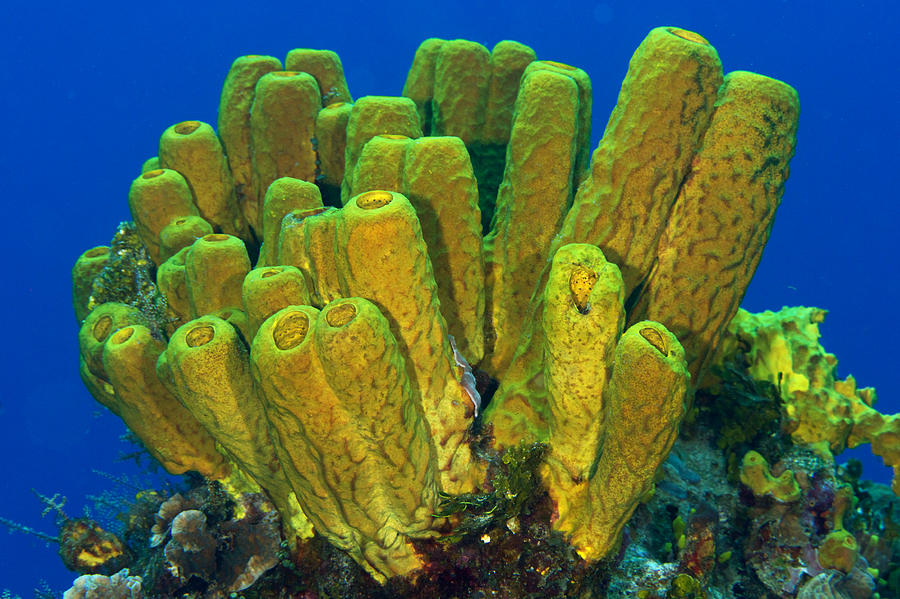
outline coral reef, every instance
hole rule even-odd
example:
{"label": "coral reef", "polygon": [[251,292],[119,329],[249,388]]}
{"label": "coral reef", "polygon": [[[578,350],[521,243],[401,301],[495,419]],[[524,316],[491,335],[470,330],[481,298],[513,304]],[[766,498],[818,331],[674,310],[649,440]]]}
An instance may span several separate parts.
{"label": "coral reef", "polygon": [[[636,51],[602,140],[590,161],[591,83],[583,70],[536,57],[522,44],[502,42],[491,51],[472,41],[427,39],[415,54],[402,97],[350,97],[338,55],[322,50],[294,49],[284,62],[265,56],[241,56],[231,67],[222,90],[218,127],[190,120],[168,127],[128,193],[134,225],[123,226],[112,249],[88,249],[72,271],[83,380],[96,399],[122,418],[169,473],[198,472],[210,483],[158,502],[151,535],[147,518],[137,518],[131,535],[151,541],[139,553],[145,594],[219,597],[253,587],[262,596],[419,596],[495,591],[501,596],[597,596],[624,587],[616,563],[633,573],[630,592],[702,597],[707,589],[741,586],[738,553],[755,572],[754,587],[792,593],[823,570],[864,580],[867,543],[858,543],[851,524],[835,514],[835,494],[814,510],[805,499],[837,484],[831,453],[794,454],[732,431],[724,444],[689,439],[702,422],[721,432],[740,428],[703,402],[753,378],[775,386],[794,442],[830,441],[832,452],[867,441],[897,468],[895,420],[871,409],[874,394],[828,377],[816,330],[746,324],[744,314],[731,323],[767,241],[794,149],[799,105],[791,86],[743,70],[723,75],[716,51],[703,37],[676,27],[654,28]],[[677,458],[679,434],[700,445],[719,490],[708,498],[688,489],[700,476]],[[811,388],[838,392],[823,423],[816,419]],[[804,561],[784,579],[773,579],[773,564],[790,552]],[[628,522],[674,522],[637,543]],[[727,515],[746,518],[752,534],[745,547],[726,537],[738,529]],[[738,349],[751,365],[731,368],[745,378],[723,375]],[[748,488],[745,507],[730,499],[739,476]],[[709,375],[719,387],[694,396]],[[780,544],[768,543],[777,524]]]}
{"label": "coral reef", "polygon": [[63,599],[143,599],[140,577],[130,576],[128,569],[124,569],[111,576],[97,575],[83,575],[75,580],[72,587],[63,594]]}
{"label": "coral reef", "polygon": [[852,375],[841,381],[836,377],[837,359],[819,344],[819,324],[823,322],[827,311],[818,308],[804,307],[786,308],[779,311],[753,314],[741,309],[729,325],[729,332],[718,351],[724,357],[742,347],[753,349],[745,354],[749,364],[749,372],[754,379],[775,385],[784,401],[785,427],[796,444],[824,443],[833,455],[865,443],[871,443],[873,453],[883,458],[885,464],[894,468],[894,491],[900,495],[900,414],[884,415],[875,410],[876,393],[873,388],[858,388]]}
{"label": "coral reef", "polygon": [[65,566],[72,571],[94,574],[107,574],[117,571],[132,560],[130,553],[122,541],[114,534],[106,530],[96,522],[88,518],[67,519],[60,527],[59,540],[59,554]]}
{"label": "coral reef", "polygon": [[790,502],[799,499],[801,492],[794,474],[791,470],[786,470],[776,477],[772,474],[769,464],[762,455],[755,451],[749,451],[744,457],[741,466],[740,478],[742,483],[748,487],[756,497],[770,496],[781,502]]}
{"label": "coral reef", "polygon": [[[835,597],[859,598],[892,596],[900,581],[900,524],[892,514],[900,513],[900,500],[886,487],[861,481],[853,464],[837,469],[828,452],[793,447],[777,416],[773,443],[753,437],[746,440],[770,456],[769,474],[777,478],[789,470],[801,495],[786,502],[747,487],[737,493],[739,471],[729,466],[729,450],[717,437],[730,427],[704,403],[730,400],[726,392],[703,389],[696,400],[698,405],[655,479],[655,490],[638,505],[623,534],[621,549],[595,568],[579,558],[561,535],[552,531],[554,503],[538,482],[547,448],[541,444],[514,446],[497,456],[489,449],[490,436],[473,438],[473,452],[489,463],[484,492],[442,496],[436,517],[452,517],[458,522],[439,538],[412,541],[425,566],[419,576],[390,578],[381,587],[344,552],[336,550],[319,535],[293,545],[280,537],[269,512],[267,542],[256,549],[239,549],[240,542],[253,537],[252,526],[268,506],[260,494],[244,495],[239,506],[217,483],[191,487],[165,500],[157,493],[140,493],[122,520],[129,524],[123,536],[137,559],[129,567],[141,576],[145,595],[153,597],[218,597],[236,580],[235,572],[243,570],[252,581],[256,563],[272,565],[242,594],[253,597],[318,596],[377,597],[461,596],[552,597],[742,597],[809,596],[830,592]],[[732,365],[715,384],[723,389],[739,389],[748,375]],[[827,542],[836,530],[852,536],[858,549],[852,552],[832,551]],[[237,563],[234,567],[210,569],[211,560],[201,555],[215,538],[216,563]],[[846,573],[838,569],[841,556],[852,556]],[[277,564],[262,559],[266,551],[276,551]],[[182,527],[177,521],[181,517],[199,525]],[[260,561],[247,558],[262,550]]]}

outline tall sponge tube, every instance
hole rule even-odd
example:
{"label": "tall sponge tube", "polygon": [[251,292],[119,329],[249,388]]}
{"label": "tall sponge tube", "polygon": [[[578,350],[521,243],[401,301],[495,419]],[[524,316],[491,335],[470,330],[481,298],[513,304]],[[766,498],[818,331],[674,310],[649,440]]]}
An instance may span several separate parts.
{"label": "tall sponge tube", "polygon": [[404,360],[387,321],[375,305],[358,297],[331,302],[321,312],[309,306],[291,306],[276,313],[263,324],[250,350],[254,376],[262,391],[267,417],[273,429],[276,449],[301,505],[307,510],[318,532],[343,549],[380,581],[419,569],[422,565],[409,539],[434,536],[431,528],[437,495],[436,465],[428,428],[405,372]]}
{"label": "tall sponge tube", "polygon": [[352,426],[339,434],[351,452],[345,456],[341,476],[349,499],[360,505],[368,518],[358,524],[365,536],[361,547],[365,561],[385,575],[406,574],[422,566],[407,538],[434,536],[430,530],[438,491],[434,450],[422,409],[406,375],[404,359],[387,320],[372,302],[359,298],[334,301],[323,309],[316,324],[315,337],[316,347],[328,380]]}
{"label": "tall sponge tube", "polygon": [[547,407],[535,406],[536,410],[547,409],[550,452],[542,475],[559,514],[558,527],[565,528],[569,510],[568,500],[588,478],[598,453],[605,421],[604,394],[609,384],[615,349],[624,324],[623,289],[622,277],[617,267],[606,261],[600,249],[586,244],[569,244],[556,252],[545,292],[545,310],[543,314],[544,377],[547,393]]}
{"label": "tall sponge tube", "polygon": [[[173,335],[157,363],[157,375],[172,390],[191,413],[215,439],[228,456],[266,492],[284,517],[285,526],[291,526],[300,516],[300,510],[270,441],[269,430],[263,407],[255,392],[250,372],[249,355],[236,329],[226,321],[214,316],[204,316],[182,325]],[[290,532],[303,536],[311,535],[311,527],[304,517]]]}
{"label": "tall sponge tube", "polygon": [[656,265],[644,283],[642,292],[631,313],[631,321],[649,319],[666,323],[684,345],[692,377],[698,381],[728,325],[736,313],[762,255],[780,202],[788,172],[788,164],[794,152],[799,113],[799,103],[796,91],[785,83],[754,73],[737,71],[728,74],[720,89],[712,119],[679,193],[658,245]]}
{"label": "tall sponge tube", "polygon": [[652,264],[657,243],[666,224],[674,199],[708,124],[723,77],[717,51],[703,38],[695,33],[673,27],[660,27],[652,30],[634,53],[615,108],[611,115],[602,138],[592,157],[589,175],[579,188],[573,204],[554,243],[554,248],[573,242],[592,243],[601,247],[608,260],[618,264],[622,272],[627,296],[646,274]]}
{"label": "tall sponge tube", "polygon": [[114,389],[119,416],[170,474],[179,474],[192,470],[212,479],[220,479],[227,474],[228,468],[223,456],[216,450],[213,438],[171,393],[165,388],[156,376],[156,364],[159,356],[165,348],[164,343],[153,338],[148,328],[139,324],[121,328],[111,335],[104,344],[102,357],[104,368]]}
{"label": "tall sponge tube", "polygon": [[349,426],[349,421],[337,410],[338,400],[329,386],[315,347],[312,333],[320,311],[310,306],[288,306],[269,317],[260,327],[251,345],[251,370],[261,396],[276,453],[283,466],[285,474],[300,503],[318,532],[324,536],[335,546],[346,551],[361,561],[359,546],[361,534],[349,522],[363,517],[355,504],[342,507],[336,484],[325,472],[329,465],[343,454],[332,450],[336,431]]}
{"label": "tall sponge tube", "polygon": [[689,379],[683,349],[676,338],[660,324],[650,321],[640,321],[625,331],[617,344],[612,378],[606,401],[606,421],[602,452],[588,486],[583,521],[572,529],[570,539],[579,554],[587,560],[601,559],[615,549],[625,526],[641,499],[652,487],[654,473],[667,457],[676,438],[685,410],[685,402]]}
{"label": "tall sponge tube", "polygon": [[341,210],[336,234],[340,265],[338,270],[343,294],[348,297],[363,297],[375,303],[384,313],[406,359],[406,371],[415,393],[419,396],[435,442],[443,490],[450,493],[470,492],[480,477],[466,439],[466,433],[474,408],[458,381],[446,323],[440,312],[436,283],[415,209],[403,195],[393,192],[374,190],[354,196]]}

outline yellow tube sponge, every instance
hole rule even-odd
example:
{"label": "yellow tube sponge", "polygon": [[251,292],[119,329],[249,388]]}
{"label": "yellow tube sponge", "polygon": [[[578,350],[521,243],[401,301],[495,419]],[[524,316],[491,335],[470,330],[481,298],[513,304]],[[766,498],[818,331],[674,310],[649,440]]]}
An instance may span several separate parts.
{"label": "yellow tube sponge", "polygon": [[199,214],[189,186],[182,174],[172,169],[156,169],[141,174],[131,184],[128,199],[130,212],[137,231],[152,260],[158,265],[164,261],[160,237],[162,230],[175,219]]}
{"label": "yellow tube sponge", "polygon": [[431,135],[432,113],[432,100],[434,96],[435,80],[435,66],[440,50],[447,41],[439,38],[429,38],[421,43],[414,54],[413,60],[404,85],[402,95],[414,101],[424,135]]}
{"label": "yellow tube sponge", "polygon": [[[406,151],[411,140],[407,135],[391,134],[380,134],[375,136],[366,143],[359,156],[353,173],[354,189],[357,193],[374,190],[394,191],[403,193],[402,182]],[[344,199],[349,201],[350,197]]]}
{"label": "yellow tube sponge", "polygon": [[208,222],[198,215],[190,215],[192,216],[177,217],[170,221],[159,233],[160,254],[159,258],[164,262],[183,249],[192,245],[195,240],[213,233],[213,228]]}
{"label": "yellow tube sponge", "polygon": [[[434,536],[431,527],[437,493],[435,456],[423,415],[405,371],[404,360],[386,319],[374,304],[358,297],[331,302],[321,313],[310,307],[296,306],[283,309],[263,324],[251,350],[254,375],[263,393],[268,417],[275,431],[276,447],[301,505],[308,510],[318,531],[345,550],[382,582],[388,577],[408,574],[422,566],[408,539]],[[333,451],[334,446],[347,448],[349,452]]]}
{"label": "yellow tube sponge", "polygon": [[312,333],[320,311],[310,306],[291,306],[281,310],[264,322],[253,340],[250,353],[252,374],[260,392],[274,447],[295,495],[317,531],[338,547],[353,554],[360,562],[359,534],[348,520],[363,520],[356,505],[342,506],[334,484],[325,474],[326,465],[342,457],[343,453],[333,451],[334,432],[350,425],[342,413],[335,411],[339,401],[329,386],[315,347]]}
{"label": "yellow tube sponge", "polygon": [[[256,196],[262,201],[270,184],[280,177],[290,177],[315,182],[317,157],[314,145],[316,117],[321,107],[321,98],[319,88],[314,77],[306,73],[290,71],[280,71],[263,75],[257,85],[250,117],[253,178]],[[257,232],[262,230],[262,215],[257,215],[257,221],[250,223]]]}
{"label": "yellow tube sponge", "polygon": [[486,279],[485,283],[488,336],[487,340],[488,358],[481,367],[495,376],[502,374],[512,359],[523,329],[523,315],[527,310],[535,286],[545,266],[556,233],[571,203],[574,190],[574,166],[579,108],[578,86],[572,77],[547,69],[526,70],[516,101],[512,131],[507,151],[507,162],[499,192],[491,231],[484,241]]}
{"label": "yellow tube sponge", "polygon": [[90,299],[92,294],[93,280],[103,269],[109,260],[110,250],[109,246],[97,246],[82,253],[77,260],[72,270],[73,305],[77,323],[80,325],[90,311]]}
{"label": "yellow tube sponge", "polygon": [[285,70],[305,72],[313,76],[316,80],[321,93],[322,106],[326,106],[339,102],[352,102],[340,58],[336,53],[330,50],[322,50],[299,48],[288,52],[285,61]]}
{"label": "yellow tube sponge", "polygon": [[480,44],[464,40],[445,40],[431,37],[423,42],[416,51],[402,94],[415,102],[425,135],[458,135],[470,149],[482,145],[505,145],[509,139],[514,103],[523,71],[536,57],[531,48],[517,42],[506,40],[498,42],[490,53]]}
{"label": "yellow tube sponge", "polygon": [[271,56],[248,55],[237,58],[230,67],[221,92],[218,114],[218,130],[228,161],[233,178],[236,200],[247,223],[254,227],[258,220],[258,213],[261,208],[262,196],[258,194],[252,179],[251,148],[251,109],[254,98],[255,87],[262,76],[273,71],[282,71],[281,61]]}
{"label": "yellow tube sponge", "polygon": [[149,329],[139,324],[117,329],[104,343],[103,364],[115,393],[118,414],[149,451],[170,474],[181,474],[190,470],[209,478],[218,479],[224,477],[228,471],[224,458],[216,449],[213,438],[163,385],[157,377],[156,366],[159,355],[165,350],[165,343],[152,337]]}
{"label": "yellow tube sponge", "polygon": [[[502,447],[510,447],[522,441],[548,441],[550,413],[548,387],[561,394],[556,409],[559,424],[565,418],[564,407],[568,400],[581,391],[566,381],[565,364],[587,369],[578,375],[579,382],[587,385],[583,392],[586,397],[604,388],[612,358],[610,352],[621,332],[624,320],[621,295],[621,276],[615,266],[607,262],[598,247],[585,244],[569,244],[556,251],[551,268],[551,281],[541,294],[540,303],[553,302],[550,311],[540,325],[526,331],[528,335],[503,379],[484,416],[485,421],[493,423],[495,441]],[[573,341],[584,344],[597,343],[594,348],[599,354],[583,353],[584,347],[567,347]],[[598,396],[591,400],[598,405],[577,408],[578,412],[596,413],[602,399]],[[613,327],[612,331],[599,331],[600,337],[589,337],[604,323]],[[556,339],[545,339],[545,330],[562,337]],[[610,336],[612,345],[605,349],[599,349]],[[581,424],[586,429],[592,425],[589,419]],[[602,305],[602,310],[589,306]],[[603,364],[593,362],[605,359]],[[568,434],[560,431],[565,439]],[[575,432],[573,438],[582,433]]]}
{"label": "yellow tube sponge", "polygon": [[616,266],[606,261],[602,253],[595,245],[572,244],[562,247],[555,254],[545,295],[545,310],[543,314],[544,371],[547,390],[547,410],[551,451],[547,461],[554,483],[547,487],[558,504],[572,484],[582,482],[588,478],[599,449],[604,422],[604,398],[617,341],[624,327],[623,286],[620,272]]}
{"label": "yellow tube sponge", "polygon": [[377,135],[390,134],[415,138],[423,135],[414,103],[407,97],[365,96],[353,104],[346,130],[345,175],[342,185],[341,198],[343,203],[357,193],[352,177],[355,173],[356,164],[367,142]]}
{"label": "yellow tube sponge", "polygon": [[386,318],[373,303],[358,297],[331,303],[322,310],[316,323],[315,342],[325,375],[352,427],[339,432],[339,445],[350,448],[349,455],[343,455],[333,473],[345,495],[342,500],[361,506],[368,521],[354,523],[363,536],[361,546],[363,557],[373,568],[387,575],[406,574],[422,566],[407,538],[435,536],[430,529],[438,491],[434,450],[418,398],[406,375],[406,364]]}
{"label": "yellow tube sponge", "polygon": [[[793,89],[765,77],[736,71],[724,79],[716,51],[700,35],[670,26],[652,30],[635,53],[602,140],[588,163],[592,103],[590,78],[578,67],[536,59],[529,47],[503,40],[490,52],[475,41],[427,39],[416,53],[402,97],[366,96],[353,103],[336,53],[304,49],[290,51],[285,72],[273,57],[245,56],[232,64],[220,99],[219,140],[209,125],[188,120],[165,131],[157,158],[146,161],[129,198],[139,234],[152,251],[158,291],[165,295],[148,318],[126,304],[93,305],[104,251],[85,253],[73,271],[73,299],[79,319],[80,372],[92,395],[127,421],[165,467],[174,472],[193,468],[233,489],[264,491],[275,503],[291,544],[315,530],[379,581],[430,571],[422,540],[443,535],[451,541],[483,517],[518,533],[523,479],[547,489],[550,525],[589,563],[609,556],[673,445],[688,398],[759,260],[793,149],[797,107]],[[776,383],[785,399],[785,422],[796,442],[827,441],[835,450],[867,441],[900,474],[900,417],[877,414],[872,391],[833,378],[835,361],[818,346],[815,313],[805,323],[741,329],[736,317],[723,344],[750,347],[752,375]],[[524,453],[508,452],[488,482],[484,451],[502,450],[522,442],[535,443]],[[452,533],[444,514],[464,505],[476,507]],[[496,390],[478,423],[482,390]],[[165,349],[143,327],[170,338]],[[745,473],[770,483],[748,463]]]}
{"label": "yellow tube sponge", "polygon": [[314,183],[290,177],[281,177],[271,183],[265,193],[262,218],[262,234],[263,244],[260,254],[260,262],[257,266],[278,264],[278,248],[282,222],[285,215],[294,210],[313,210],[323,208],[321,195],[318,188]]}
{"label": "yellow tube sponge", "polygon": [[156,282],[158,290],[166,297],[166,314],[174,326],[169,332],[174,332],[174,329],[191,319],[190,295],[187,283],[186,263],[192,246],[187,246],[169,258],[158,267],[156,275]]}
{"label": "yellow tube sponge", "polygon": [[[633,286],[644,277],[655,255],[657,243],[682,179],[706,129],[722,77],[717,53],[701,36],[672,27],[653,29],[635,53],[604,135],[592,159],[590,172],[580,185],[559,233],[552,241],[548,256],[570,242],[597,244],[608,260],[618,265],[623,275],[625,297],[629,296]],[[501,432],[496,437],[502,446],[530,436],[529,428],[540,427],[540,413],[510,418],[525,402],[539,401],[543,390],[543,339],[540,325],[544,308],[544,288],[551,268],[548,263],[534,282],[530,304],[509,322],[521,328],[512,354],[506,340],[500,348],[506,355],[493,357],[492,370],[502,383],[485,416],[500,432],[512,424],[512,433]],[[633,265],[625,262],[628,252],[635,252]],[[521,402],[515,398],[533,398]]]}
{"label": "yellow tube sponge", "polygon": [[432,103],[433,108],[430,135],[458,136],[465,143],[471,143],[479,138],[484,124],[491,72],[490,63],[490,53],[483,45],[467,40],[450,40],[442,44],[435,60],[434,84]]}
{"label": "yellow tube sponge", "polygon": [[88,314],[81,325],[78,336],[79,352],[79,371],[85,385],[97,401],[118,415],[119,411],[113,388],[103,364],[103,351],[104,345],[111,335],[121,328],[137,324],[144,324],[144,319],[137,308],[116,302],[108,302],[98,306]]}
{"label": "yellow tube sponge", "polygon": [[208,124],[197,121],[185,121],[169,127],[162,135],[159,144],[159,159],[161,167],[178,171],[189,184],[193,198],[200,215],[218,231],[245,239],[249,239],[247,225],[236,201],[232,176],[220,141],[212,127]]}
{"label": "yellow tube sponge", "polygon": [[[157,363],[157,375],[217,442],[220,448],[267,493],[281,513],[286,526],[300,510],[290,486],[270,442],[269,429],[263,406],[255,392],[250,370],[249,354],[235,328],[227,322],[215,316],[203,316],[180,327],[173,335]],[[311,527],[307,521],[300,529],[291,532],[304,536],[311,535]]]}
{"label": "yellow tube sponge", "polygon": [[657,250],[658,260],[630,314],[630,320],[650,319],[665,323],[676,334],[686,350],[691,374],[695,381],[699,380],[729,322],[736,312],[759,262],[780,202],[795,146],[799,107],[796,91],[788,85],[761,75],[740,71],[727,74],[720,90],[710,124],[679,193]]}
{"label": "yellow tube sponge", "polygon": [[159,159],[157,155],[146,160],[142,165],[140,171],[142,174],[148,172],[152,170],[156,170],[160,168],[159,163]]}
{"label": "yellow tube sponge", "polygon": [[622,531],[642,497],[652,488],[654,474],[668,455],[677,435],[680,423],[685,411],[685,402],[689,379],[683,349],[674,336],[658,323],[643,320],[626,330],[617,344],[612,376],[605,402],[605,428],[602,451],[582,501],[572,501],[572,510],[567,527],[558,526],[568,537],[579,554],[586,560],[595,560],[605,556],[617,546]]}
{"label": "yellow tube sponge", "polygon": [[252,331],[250,327],[250,322],[247,313],[238,307],[227,307],[216,310],[209,315],[217,317],[227,322],[235,328],[242,336],[244,340],[248,340],[252,338]]}
{"label": "yellow tube sponge", "polygon": [[627,296],[648,271],[655,257],[655,251],[676,195],[708,124],[722,79],[721,65],[715,49],[700,35],[672,27],[660,27],[652,30],[637,49],[631,61],[615,107],[601,141],[592,157],[590,173],[580,187],[554,247],[574,242],[597,244],[609,260],[617,264],[622,272]]}
{"label": "yellow tube sponge", "polygon": [[576,185],[580,182],[589,166],[592,117],[592,86],[590,78],[584,70],[561,62],[546,60],[530,62],[524,72],[522,77],[526,77],[534,70],[549,70],[571,78],[576,84],[578,91],[578,112],[576,122],[577,131],[575,145],[576,150],[574,172]]}
{"label": "yellow tube sponge", "polygon": [[323,209],[296,210],[287,214],[282,222],[282,228],[279,239],[279,264],[297,266],[305,276],[310,290],[310,304],[320,307],[341,296],[336,263],[336,232],[340,211],[330,207]]}
{"label": "yellow tube sponge", "polygon": [[463,140],[469,153],[477,179],[483,232],[489,231],[498,188],[503,174],[507,143],[511,133],[514,105],[524,70],[535,58],[535,52],[525,45],[506,40],[497,43],[490,54],[481,44],[462,40],[449,41],[434,38],[424,41],[417,50],[402,93],[415,102],[424,134],[458,136]]}
{"label": "yellow tube sponge", "polygon": [[504,145],[509,141],[512,125],[514,105],[522,75],[526,68],[536,57],[534,50],[523,44],[509,40],[504,40],[497,43],[492,49],[490,59],[490,77],[483,128],[477,140],[484,144]]}
{"label": "yellow tube sponge", "polygon": [[448,331],[456,340],[460,351],[471,364],[479,364],[484,354],[484,268],[477,184],[469,157],[461,140],[455,137],[428,137],[414,140],[407,144],[401,190],[415,209],[427,248],[438,290],[441,312],[447,321]]}
{"label": "yellow tube sponge", "polygon": [[345,172],[345,157],[347,134],[347,127],[352,109],[352,104],[344,102],[336,102],[327,105],[317,114],[315,126],[316,145],[318,160],[317,182],[322,190],[322,194],[329,204],[336,205],[340,199],[340,188]]}
{"label": "yellow tube sponge", "polygon": [[413,140],[400,135],[378,135],[366,144],[357,164],[355,186],[361,192],[374,190],[395,191],[406,196],[415,209],[432,265],[442,312],[462,354],[472,363],[478,363],[484,355],[484,268],[477,184],[465,145],[456,137],[424,137]]}
{"label": "yellow tube sponge", "polygon": [[303,274],[298,268],[291,266],[256,267],[246,275],[242,287],[242,304],[248,319],[249,339],[252,339],[263,322],[281,309],[293,305],[305,305],[309,303],[308,286]]}
{"label": "yellow tube sponge", "polygon": [[473,409],[472,403],[457,379],[453,354],[449,341],[446,324],[441,314],[431,265],[414,208],[401,194],[384,191],[370,191],[354,197],[340,212],[337,235],[337,248],[341,264],[338,269],[343,295],[365,297],[376,303],[389,319],[392,331],[404,351],[407,372],[415,391],[419,395],[437,447],[437,458],[443,490],[450,493],[464,492],[472,489],[477,474],[473,472],[471,451],[466,441],[466,432]]}
{"label": "yellow tube sponge", "polygon": [[195,317],[213,313],[220,309],[241,306],[241,291],[244,278],[250,269],[250,261],[245,247],[242,241],[236,237],[222,234],[209,234],[195,241],[185,256],[185,271],[187,288],[189,296],[191,317]]}

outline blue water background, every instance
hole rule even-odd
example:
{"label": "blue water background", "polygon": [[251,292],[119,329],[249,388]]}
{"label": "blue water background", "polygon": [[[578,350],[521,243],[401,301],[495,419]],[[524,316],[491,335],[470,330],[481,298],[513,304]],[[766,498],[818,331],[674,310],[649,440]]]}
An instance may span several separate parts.
{"label": "blue water background", "polygon": [[[129,447],[118,440],[124,429],[118,419],[102,411],[81,385],[77,372],[76,324],[70,304],[69,269],[77,256],[92,245],[107,244],[118,222],[129,218],[126,192],[144,160],[155,154],[159,134],[170,124],[191,118],[215,123],[219,89],[232,59],[243,54],[271,54],[282,58],[293,47],[329,48],[340,52],[352,95],[399,95],[415,48],[426,37],[469,38],[490,47],[506,38],[532,45],[538,56],[582,67],[592,77],[594,96],[594,145],[601,134],[633,50],[653,26],[674,25],[700,32],[717,48],[726,70],[751,70],[790,82],[800,93],[802,111],[797,152],[772,237],[743,305],[753,311],[800,304],[824,307],[831,312],[822,329],[824,346],[839,357],[839,373],[878,388],[882,412],[900,411],[897,353],[900,286],[897,267],[900,112],[896,4],[885,2],[719,2],[438,2],[413,5],[397,2],[295,2],[250,9],[250,2],[38,3],[5,8],[0,23],[3,136],[2,150],[3,270],[2,392],[0,403],[0,515],[51,533],[55,530],[29,489],[68,496],[67,513],[80,515],[86,495],[108,489],[134,494],[93,473],[94,469],[118,475],[135,474],[134,466],[116,460]],[[58,590],[66,589],[74,576],[64,570],[51,547],[33,537],[0,531],[0,586],[28,598],[40,578]],[[887,482],[890,472],[861,449],[868,476]]]}

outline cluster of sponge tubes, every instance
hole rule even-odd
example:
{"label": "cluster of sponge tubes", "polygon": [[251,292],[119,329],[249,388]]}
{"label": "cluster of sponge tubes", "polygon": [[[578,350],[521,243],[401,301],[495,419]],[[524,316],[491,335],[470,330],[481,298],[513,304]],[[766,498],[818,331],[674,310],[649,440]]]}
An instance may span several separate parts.
{"label": "cluster of sponge tubes", "polygon": [[170,319],[165,340],[153,338],[137,307],[92,299],[90,282],[105,265],[106,249],[88,250],[76,264],[74,278],[83,378],[95,397],[121,417],[171,473],[193,470],[241,489],[255,483],[271,497],[292,539],[318,531],[381,579],[413,572],[423,565],[410,540],[434,536],[437,492],[464,493],[481,487],[485,469],[467,445],[467,430],[480,407],[466,359],[501,382],[485,414],[499,449],[523,441],[546,441],[552,450],[540,473],[556,506],[554,522],[586,560],[599,560],[615,548],[622,529],[673,444],[692,389],[743,295],[767,240],[793,151],[798,109],[795,91],[781,82],[743,71],[724,76],[715,50],[698,34],[665,26],[652,31],[637,49],[602,140],[589,163],[591,86],[583,70],[543,60],[522,44],[501,41],[492,52],[473,42],[429,39],[417,51],[402,97],[363,97],[352,103],[337,55],[315,50],[292,50],[283,69],[275,57],[247,56],[235,61],[224,85],[217,128],[191,120],[169,128],[128,197],[136,229],[156,266],[157,289],[166,297]]}

